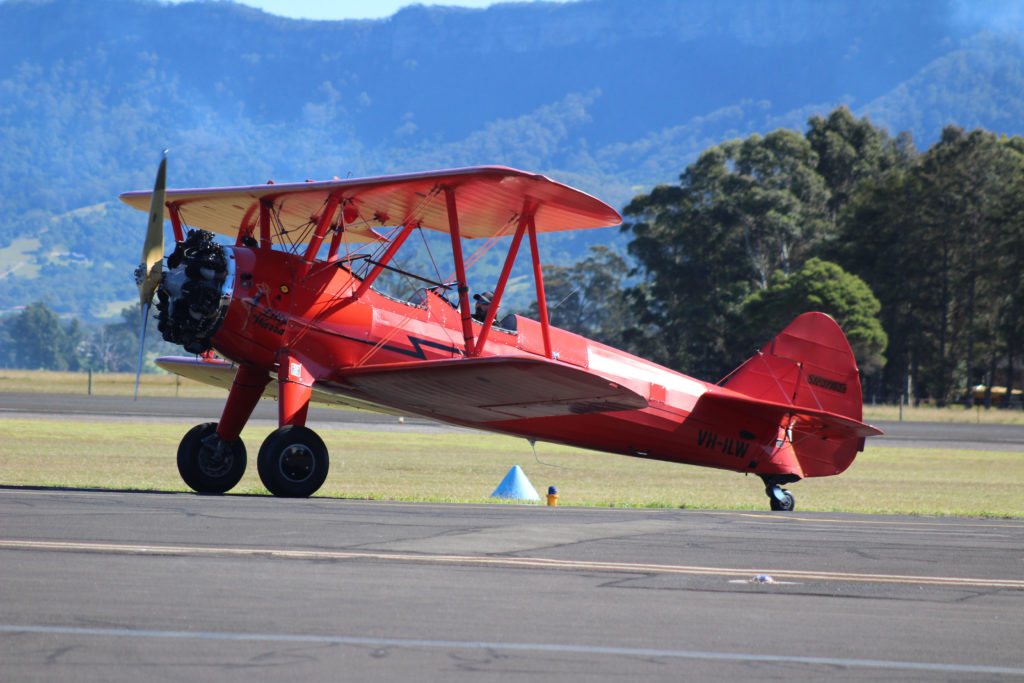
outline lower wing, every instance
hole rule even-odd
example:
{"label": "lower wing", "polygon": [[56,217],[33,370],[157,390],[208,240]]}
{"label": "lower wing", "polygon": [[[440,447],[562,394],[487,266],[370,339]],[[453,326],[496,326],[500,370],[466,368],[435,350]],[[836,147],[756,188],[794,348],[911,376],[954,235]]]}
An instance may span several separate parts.
{"label": "lower wing", "polygon": [[[635,392],[600,376],[561,362],[527,357],[486,357],[380,365],[334,371],[329,378],[318,378],[314,384],[312,400],[316,402],[396,414],[413,413],[468,423],[489,423],[520,419],[640,409],[647,406],[647,400]],[[230,389],[237,367],[228,362],[190,357],[160,357],[155,362],[161,368],[199,382]],[[277,382],[270,382],[263,395],[276,398]]]}
{"label": "lower wing", "polygon": [[632,390],[575,366],[540,358],[501,356],[405,363],[366,367],[338,372],[337,389],[368,401],[398,409],[468,423],[490,423],[521,419],[641,409],[647,406],[646,399]]}

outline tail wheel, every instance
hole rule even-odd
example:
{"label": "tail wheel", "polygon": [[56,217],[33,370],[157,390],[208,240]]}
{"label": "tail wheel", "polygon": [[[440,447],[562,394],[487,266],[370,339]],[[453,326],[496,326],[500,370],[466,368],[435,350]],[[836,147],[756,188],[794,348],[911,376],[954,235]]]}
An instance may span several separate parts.
{"label": "tail wheel", "polygon": [[767,491],[770,501],[770,508],[774,511],[792,511],[795,507],[795,500],[792,494],[787,490],[777,487],[767,489]]}
{"label": "tail wheel", "polygon": [[288,497],[308,497],[317,491],[325,481],[330,466],[327,448],[315,432],[303,426],[287,425],[272,432],[263,443],[260,449],[257,463],[260,478],[266,488],[275,496]]}
{"label": "tail wheel", "polygon": [[234,487],[243,476],[246,466],[246,450],[241,438],[231,442],[222,441],[216,434],[217,424],[211,422],[198,425],[185,434],[179,445],[177,456],[177,464],[180,475],[186,484],[198,493],[223,493]]}

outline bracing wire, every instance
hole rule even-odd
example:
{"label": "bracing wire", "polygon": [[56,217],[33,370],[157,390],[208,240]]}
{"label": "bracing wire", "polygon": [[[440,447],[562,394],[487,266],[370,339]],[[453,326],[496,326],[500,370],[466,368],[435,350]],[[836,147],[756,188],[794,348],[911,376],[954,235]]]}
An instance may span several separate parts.
{"label": "bracing wire", "polygon": [[540,460],[536,448],[536,439],[528,439],[528,443],[529,442],[537,463],[541,465],[555,468],[560,469],[571,469],[570,467],[548,463]]}

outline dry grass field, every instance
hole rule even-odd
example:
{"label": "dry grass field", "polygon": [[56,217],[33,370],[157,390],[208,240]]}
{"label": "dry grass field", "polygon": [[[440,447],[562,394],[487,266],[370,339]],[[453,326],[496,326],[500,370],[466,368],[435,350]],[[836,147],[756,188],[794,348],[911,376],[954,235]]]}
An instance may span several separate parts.
{"label": "dry grass field", "polygon": [[[495,435],[458,433],[432,435],[323,429],[322,436],[331,453],[331,473],[318,496],[366,499],[484,502],[512,465],[520,465],[543,498],[548,486],[557,486],[562,505],[765,510],[768,504],[760,480],[735,473],[611,455],[549,444],[538,444],[536,457],[525,440]],[[869,447],[842,476],[806,480],[792,485],[798,509],[879,513],[1024,517],[1024,453]],[[83,421],[63,419],[0,419],[0,485],[185,491],[174,464],[178,442],[190,425]],[[76,373],[0,371],[0,391],[63,393],[86,393],[87,376]],[[1021,414],[1004,411],[967,411],[962,408],[904,408],[904,420],[1020,422]],[[167,375],[146,375],[143,396],[223,397],[226,392]],[[256,474],[255,455],[269,428],[249,427],[242,433],[249,450],[249,470],[233,493],[266,494]],[[133,375],[93,375],[93,393],[131,395]],[[898,419],[897,407],[867,407],[865,419]]]}
{"label": "dry grass field", "polygon": [[[735,473],[593,452],[539,443],[537,459],[525,440],[488,434],[453,433],[433,435],[381,432],[322,430],[321,434],[331,454],[331,473],[318,495],[343,498],[463,502],[484,502],[512,465],[520,465],[543,498],[548,486],[557,486],[562,505],[766,510],[767,502],[760,480]],[[880,513],[1024,517],[1024,453],[869,447],[843,476],[804,480],[791,486],[799,509]],[[177,445],[187,426],[170,424],[0,419],[0,481],[3,485],[186,491],[174,464]],[[248,427],[242,435],[249,449],[249,468],[234,493],[266,494],[255,472],[255,452],[270,428]]]}

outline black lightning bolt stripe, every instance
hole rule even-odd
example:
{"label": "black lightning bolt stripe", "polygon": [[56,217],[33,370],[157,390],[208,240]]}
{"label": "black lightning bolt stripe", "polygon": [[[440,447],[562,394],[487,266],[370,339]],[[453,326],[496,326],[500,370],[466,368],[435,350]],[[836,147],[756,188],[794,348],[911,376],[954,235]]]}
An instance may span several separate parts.
{"label": "black lightning bolt stripe", "polygon": [[463,350],[457,347],[411,336],[407,336],[415,350],[409,350],[394,346],[389,345],[385,345],[384,348],[425,360],[426,356],[423,347],[426,347],[448,352],[457,355],[464,355]]}
{"label": "black lightning bolt stripe", "polygon": [[[391,344],[385,344],[380,348],[422,360],[428,360],[424,348],[431,348],[447,352],[459,356],[465,355],[463,349],[458,347],[411,336],[406,337],[414,348],[411,349]],[[372,346],[375,346],[377,342],[370,340],[357,338],[339,334],[342,338]]]}

